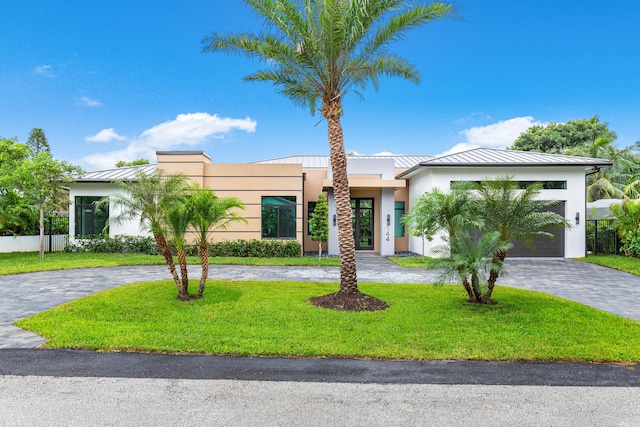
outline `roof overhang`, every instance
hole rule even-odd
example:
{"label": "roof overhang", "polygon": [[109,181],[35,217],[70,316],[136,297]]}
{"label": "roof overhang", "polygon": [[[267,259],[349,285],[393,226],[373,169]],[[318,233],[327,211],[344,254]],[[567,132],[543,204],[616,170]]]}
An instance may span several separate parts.
{"label": "roof overhang", "polygon": [[[370,179],[362,179],[354,178],[349,180],[349,189],[375,189],[390,188],[397,189],[406,187],[406,181],[397,179],[392,180]],[[325,179],[323,182],[323,192],[333,188],[333,180]]]}

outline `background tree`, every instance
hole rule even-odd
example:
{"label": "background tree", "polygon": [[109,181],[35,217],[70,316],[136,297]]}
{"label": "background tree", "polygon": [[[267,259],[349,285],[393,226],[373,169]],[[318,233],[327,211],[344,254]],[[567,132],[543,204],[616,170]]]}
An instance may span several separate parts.
{"label": "background tree", "polygon": [[204,52],[227,52],[259,59],[266,68],[244,78],[248,81],[272,82],[279,92],[296,104],[309,107],[313,114],[320,103],[321,115],[327,120],[330,157],[338,226],[338,239],[340,258],[340,289],[338,293],[312,299],[314,304],[341,309],[356,310],[386,308],[386,303],[364,295],[358,291],[347,166],[341,122],[344,96],[372,84],[377,90],[380,76],[400,77],[419,83],[420,77],[415,67],[390,51],[390,45],[403,37],[408,30],[454,14],[454,5],[441,2],[412,4],[401,0],[371,1],[351,0],[305,0],[299,1],[245,0],[246,4],[265,21],[267,32],[258,34],[225,34],[213,33],[202,41]]}
{"label": "background tree", "polygon": [[328,241],[329,233],[328,208],[327,200],[322,192],[317,198],[315,207],[309,220],[310,235],[309,235],[312,241],[317,241],[319,245],[318,258],[321,259],[322,255],[322,243]]}
{"label": "background tree", "polygon": [[572,120],[564,124],[553,122],[545,126],[541,125],[536,125],[529,128],[518,137],[509,149],[513,150],[530,151],[534,151],[559,154],[567,149],[584,145],[591,143],[599,137],[605,137],[613,141],[617,138],[616,133],[608,129],[608,123],[601,123],[598,116],[596,115],[589,119]]}
{"label": "background tree", "polygon": [[238,210],[244,210],[244,205],[239,199],[232,197],[227,197],[221,198],[215,195],[213,191],[199,187],[198,185],[192,185],[189,190],[187,198],[187,203],[191,210],[191,214],[190,224],[193,228],[199,248],[199,254],[201,261],[201,277],[197,294],[197,298],[201,298],[203,294],[209,271],[209,255],[208,250],[209,238],[215,231],[227,229],[229,225],[235,222],[242,222],[246,223],[249,222],[236,211]]}
{"label": "background tree", "polygon": [[166,213],[174,204],[182,204],[187,184],[187,177],[181,174],[173,175],[163,175],[161,170],[157,170],[154,174],[148,175],[139,170],[136,174],[134,179],[116,182],[123,190],[123,194],[110,196],[106,203],[112,203],[114,207],[119,209],[119,212],[110,218],[110,222],[121,223],[133,220],[139,220],[143,228],[151,232],[165,260],[180,295],[182,288],[181,281],[176,270],[172,254],[166,238],[167,234]]}
{"label": "background tree", "polygon": [[50,152],[50,147],[47,139],[44,132],[42,128],[33,128],[30,132],[27,140],[27,144],[30,148],[34,156],[38,155],[42,152]]}
{"label": "background tree", "polygon": [[40,244],[39,253],[40,260],[44,258],[44,214],[53,210],[62,203],[68,203],[68,197],[65,186],[73,180],[72,176],[82,173],[82,169],[67,162],[54,159],[49,151],[45,150],[21,163],[15,173],[17,188],[23,196],[39,213]]}
{"label": "background tree", "polygon": [[118,168],[126,167],[130,167],[150,164],[149,160],[144,158],[139,158],[129,162],[122,160],[116,162],[115,166]]}

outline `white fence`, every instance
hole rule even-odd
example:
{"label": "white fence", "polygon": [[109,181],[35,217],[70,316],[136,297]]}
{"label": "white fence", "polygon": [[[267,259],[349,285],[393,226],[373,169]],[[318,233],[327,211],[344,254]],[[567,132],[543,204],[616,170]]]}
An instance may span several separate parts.
{"label": "white fence", "polygon": [[[39,236],[0,236],[0,253],[19,252],[34,252],[39,251]],[[62,251],[64,248],[64,243],[60,245],[55,242],[64,242],[64,239],[65,235],[53,235],[53,251]],[[49,251],[49,235],[45,235],[45,251]]]}

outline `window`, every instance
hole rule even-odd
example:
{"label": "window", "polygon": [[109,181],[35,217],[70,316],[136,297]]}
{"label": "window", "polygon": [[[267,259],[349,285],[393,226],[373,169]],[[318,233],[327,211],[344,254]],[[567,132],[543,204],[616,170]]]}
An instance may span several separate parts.
{"label": "window", "polygon": [[262,238],[287,239],[296,238],[296,196],[262,196]]}
{"label": "window", "polygon": [[394,237],[405,237],[405,228],[401,221],[401,220],[405,213],[405,201],[396,201],[394,211]]}
{"label": "window", "polygon": [[[517,181],[518,185],[520,189],[525,189],[534,184],[539,183],[542,185],[542,189],[549,190],[567,190],[567,181]],[[450,183],[451,187],[455,182],[468,182],[476,184],[478,187],[482,181],[451,181]]]}
{"label": "window", "polygon": [[104,232],[108,232],[107,223],[109,216],[109,209],[108,204],[100,205],[104,197],[75,197],[75,236],[79,238],[87,238],[102,234]]}
{"label": "window", "polygon": [[307,232],[310,236],[311,232],[311,218],[316,206],[316,202],[314,201],[310,201],[312,202],[308,202],[307,222],[308,226],[307,228]]}

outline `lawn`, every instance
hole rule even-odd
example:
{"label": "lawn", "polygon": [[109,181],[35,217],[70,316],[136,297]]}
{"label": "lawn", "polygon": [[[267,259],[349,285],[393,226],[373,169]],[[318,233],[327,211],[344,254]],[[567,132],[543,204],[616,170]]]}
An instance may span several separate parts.
{"label": "lawn", "polygon": [[[46,253],[44,260],[40,260],[37,252],[19,252],[15,253],[0,253],[0,275],[41,271],[114,266],[145,265],[165,265],[164,257],[158,255],[132,254],[69,253],[60,252]],[[211,257],[209,260],[211,264],[262,265],[323,266],[339,266],[339,258],[324,258],[320,260],[315,257],[277,258],[246,258],[224,257]],[[200,257],[188,257],[188,263],[200,265]]]}
{"label": "lawn", "polygon": [[640,276],[640,259],[618,255],[591,255],[585,258],[579,258],[578,261],[582,261],[600,265],[631,273]]}
{"label": "lawn", "polygon": [[337,357],[391,359],[529,360],[538,361],[640,362],[640,323],[542,293],[501,287],[495,296],[498,305],[490,306],[467,304],[462,286],[444,286],[437,289],[430,285],[399,284],[360,284],[362,291],[387,301],[391,308],[377,312],[342,312],[317,308],[305,301],[310,297],[337,291],[337,284],[326,283],[215,281],[209,282],[203,299],[187,302],[176,301],[175,285],[169,281],[131,284],[83,298],[17,322],[18,326],[48,338],[47,347],[113,351],[183,352],[228,355],[303,357]]}
{"label": "lawn", "polygon": [[389,259],[400,266],[406,268],[426,268],[425,264],[426,264],[427,260],[431,259],[430,257],[414,256],[390,256]]}

